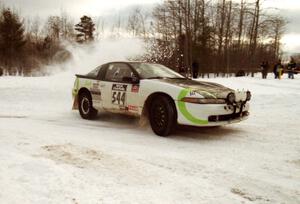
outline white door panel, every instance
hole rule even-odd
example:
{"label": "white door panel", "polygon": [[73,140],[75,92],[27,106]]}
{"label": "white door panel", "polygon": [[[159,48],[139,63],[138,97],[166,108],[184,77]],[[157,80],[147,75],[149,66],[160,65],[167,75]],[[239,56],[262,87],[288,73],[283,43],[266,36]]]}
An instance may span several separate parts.
{"label": "white door panel", "polygon": [[113,112],[129,114],[133,114],[135,115],[139,113],[138,104],[139,100],[138,93],[139,86],[130,83],[126,81],[126,78],[130,78],[133,77],[133,72],[127,64],[121,63],[113,63],[108,66],[105,76],[106,82],[103,82],[105,91],[105,96],[103,96],[103,105],[106,110]]}
{"label": "white door panel", "polygon": [[110,107],[111,91],[111,82],[103,81],[100,82],[100,87],[102,91],[102,104],[103,104],[102,108],[106,110],[108,110]]}

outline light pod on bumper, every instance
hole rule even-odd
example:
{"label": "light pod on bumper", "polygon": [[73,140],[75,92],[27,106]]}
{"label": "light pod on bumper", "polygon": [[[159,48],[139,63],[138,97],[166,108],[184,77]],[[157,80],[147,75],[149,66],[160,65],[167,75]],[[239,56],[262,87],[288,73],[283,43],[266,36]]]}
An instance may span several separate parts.
{"label": "light pod on bumper", "polygon": [[249,101],[250,101],[252,96],[250,91],[247,91],[247,96],[246,100]]}
{"label": "light pod on bumper", "polygon": [[233,104],[235,101],[236,97],[234,93],[229,93],[227,96],[227,101],[231,104]]}

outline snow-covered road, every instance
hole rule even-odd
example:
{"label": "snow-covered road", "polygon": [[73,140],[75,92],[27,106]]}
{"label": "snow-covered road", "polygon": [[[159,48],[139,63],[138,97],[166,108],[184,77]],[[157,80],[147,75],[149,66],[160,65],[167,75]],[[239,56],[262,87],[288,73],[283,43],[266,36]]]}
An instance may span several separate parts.
{"label": "snow-covered road", "polygon": [[102,112],[96,121],[88,121],[81,119],[78,113],[71,110],[71,89],[73,85],[73,76],[67,73],[49,77],[24,78],[20,77],[0,77],[0,203],[14,204],[51,203],[83,204],[88,203],[209,203],[226,204],[239,203],[279,203],[296,204],[300,203],[300,75],[294,80],[284,79],[280,81],[272,79],[263,80],[258,77],[252,78],[218,78],[209,80],[235,88],[251,89],[253,96],[250,119],[241,123],[219,128],[194,128],[182,127],[172,136],[165,138],[154,135],[149,127],[139,127],[137,120],[124,116],[120,117]]}

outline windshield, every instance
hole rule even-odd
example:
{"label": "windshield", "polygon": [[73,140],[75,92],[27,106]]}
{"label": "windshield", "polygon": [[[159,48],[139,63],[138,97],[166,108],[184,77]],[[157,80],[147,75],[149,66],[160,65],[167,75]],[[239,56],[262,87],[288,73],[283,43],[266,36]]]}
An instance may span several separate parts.
{"label": "windshield", "polygon": [[185,77],[170,69],[165,66],[159,64],[145,63],[130,63],[135,69],[137,71],[141,78],[145,79],[158,78],[177,78],[175,79],[181,78],[185,78]]}

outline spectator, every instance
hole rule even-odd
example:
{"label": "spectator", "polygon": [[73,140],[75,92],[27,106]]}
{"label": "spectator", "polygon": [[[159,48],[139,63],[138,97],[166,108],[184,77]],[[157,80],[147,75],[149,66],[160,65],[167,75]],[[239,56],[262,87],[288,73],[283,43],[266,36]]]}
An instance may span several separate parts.
{"label": "spectator", "polygon": [[198,78],[199,69],[199,65],[197,61],[194,61],[192,64],[192,68],[193,78]]}
{"label": "spectator", "polygon": [[291,59],[289,63],[288,64],[288,68],[287,66],[288,72],[288,78],[290,79],[294,79],[294,75],[296,67],[297,66],[293,58],[291,56]]}
{"label": "spectator", "polygon": [[274,72],[275,79],[281,79],[282,71],[283,71],[283,67],[281,63],[281,60],[279,60],[274,66],[273,72]]}
{"label": "spectator", "polygon": [[0,78],[3,74],[3,70],[0,66]]}
{"label": "spectator", "polygon": [[262,74],[262,78],[265,79],[267,78],[267,76],[269,69],[269,64],[267,60],[266,62],[262,62],[261,67]]}

